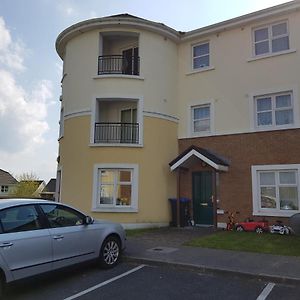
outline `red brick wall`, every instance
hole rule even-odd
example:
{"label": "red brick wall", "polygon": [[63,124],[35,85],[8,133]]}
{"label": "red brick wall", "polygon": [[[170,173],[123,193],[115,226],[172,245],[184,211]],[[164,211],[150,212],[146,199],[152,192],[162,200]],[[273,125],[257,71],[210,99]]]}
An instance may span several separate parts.
{"label": "red brick wall", "polygon": [[[241,221],[249,217],[259,221],[263,217],[253,217],[252,212],[252,190],[251,167],[253,165],[290,164],[300,164],[300,129],[292,129],[286,130],[239,134],[196,138],[179,139],[179,153],[183,152],[187,148],[192,145],[207,149],[228,160],[230,165],[228,172],[220,172],[220,179],[219,194],[220,202],[218,207],[226,211],[238,211],[241,213],[236,218]],[[201,160],[189,166],[189,170],[184,172],[181,177],[181,196],[192,198],[192,172],[203,170]],[[218,215],[218,222],[227,222],[227,215]],[[266,217],[271,223],[280,218],[278,217],[272,218]]]}

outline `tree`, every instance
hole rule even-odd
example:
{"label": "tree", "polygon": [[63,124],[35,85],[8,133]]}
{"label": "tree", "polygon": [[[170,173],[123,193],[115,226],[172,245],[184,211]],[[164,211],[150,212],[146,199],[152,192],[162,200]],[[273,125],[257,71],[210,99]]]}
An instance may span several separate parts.
{"label": "tree", "polygon": [[17,197],[33,197],[34,192],[36,191],[39,185],[38,178],[34,173],[24,173],[19,176],[17,176],[18,183],[12,191],[10,196]]}

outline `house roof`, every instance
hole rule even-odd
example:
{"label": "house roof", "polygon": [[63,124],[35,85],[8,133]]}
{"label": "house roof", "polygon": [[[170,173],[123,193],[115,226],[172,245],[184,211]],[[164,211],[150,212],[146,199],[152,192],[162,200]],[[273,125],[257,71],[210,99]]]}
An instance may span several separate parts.
{"label": "house roof", "polygon": [[170,39],[178,43],[182,41],[198,38],[202,38],[208,35],[217,33],[241,26],[244,26],[259,21],[264,20],[269,17],[276,16],[280,16],[298,10],[300,7],[300,0],[295,0],[251,13],[231,19],[187,32],[178,31],[161,23],[148,20],[125,13],[104,17],[86,20],[75,24],[67,28],[58,35],[56,42],[56,49],[59,56],[63,59],[65,47],[68,41],[74,37],[88,31],[108,27],[121,28],[123,26],[146,29],[150,31],[157,32]]}
{"label": "house roof", "polygon": [[18,181],[8,172],[1,169],[0,170],[0,185],[9,185],[18,183]]}
{"label": "house roof", "polygon": [[56,180],[55,178],[51,178],[43,190],[42,193],[55,193],[56,187]]}
{"label": "house roof", "polygon": [[201,160],[212,167],[217,170],[224,171],[228,171],[228,168],[229,164],[226,160],[206,149],[200,148],[196,146],[192,145],[180,154],[173,160],[169,163],[171,171],[172,171],[179,167],[188,161],[190,158],[195,157]]}

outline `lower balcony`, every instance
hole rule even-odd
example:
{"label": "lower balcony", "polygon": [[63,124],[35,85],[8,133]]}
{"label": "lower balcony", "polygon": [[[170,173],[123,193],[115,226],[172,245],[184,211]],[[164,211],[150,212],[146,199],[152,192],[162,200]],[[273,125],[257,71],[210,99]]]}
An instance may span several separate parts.
{"label": "lower balcony", "polygon": [[102,143],[117,144],[121,143],[130,144],[139,144],[139,123],[111,123],[101,122],[99,123],[95,123],[94,143]]}

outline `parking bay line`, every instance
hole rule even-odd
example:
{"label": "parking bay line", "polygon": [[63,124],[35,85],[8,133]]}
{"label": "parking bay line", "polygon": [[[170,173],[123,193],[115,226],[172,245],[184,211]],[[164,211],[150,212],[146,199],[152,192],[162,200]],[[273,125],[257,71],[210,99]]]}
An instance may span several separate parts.
{"label": "parking bay line", "polygon": [[275,283],[268,283],[268,284],[261,293],[256,300],[265,300],[268,296],[274,287],[275,285]]}
{"label": "parking bay line", "polygon": [[72,296],[66,298],[63,300],[70,300],[75,299],[86,294],[99,288],[117,280],[128,275],[137,271],[146,266],[147,265],[141,265],[137,267],[119,275],[112,278],[94,286],[78,293]]}

